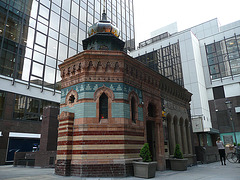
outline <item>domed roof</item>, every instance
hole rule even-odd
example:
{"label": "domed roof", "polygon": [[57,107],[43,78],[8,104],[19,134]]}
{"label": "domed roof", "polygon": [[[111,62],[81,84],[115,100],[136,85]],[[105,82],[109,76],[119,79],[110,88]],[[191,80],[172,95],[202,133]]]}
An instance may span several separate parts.
{"label": "domed roof", "polygon": [[107,13],[103,13],[102,16],[102,20],[96,23],[89,27],[88,32],[89,37],[97,33],[111,33],[117,37],[119,37],[120,33],[119,29],[117,27],[110,23],[110,21],[107,21],[106,14]]}

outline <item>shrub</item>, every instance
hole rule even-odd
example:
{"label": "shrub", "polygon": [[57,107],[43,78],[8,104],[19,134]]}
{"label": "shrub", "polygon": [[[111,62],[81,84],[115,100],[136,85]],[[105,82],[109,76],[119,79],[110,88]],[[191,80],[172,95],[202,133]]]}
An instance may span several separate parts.
{"label": "shrub", "polygon": [[180,148],[179,144],[176,144],[174,155],[174,158],[181,159],[183,159],[183,155],[180,149]]}
{"label": "shrub", "polygon": [[148,142],[147,144],[146,142],[140,151],[140,157],[142,158],[143,162],[151,162],[152,161],[151,156],[152,158],[150,151]]}

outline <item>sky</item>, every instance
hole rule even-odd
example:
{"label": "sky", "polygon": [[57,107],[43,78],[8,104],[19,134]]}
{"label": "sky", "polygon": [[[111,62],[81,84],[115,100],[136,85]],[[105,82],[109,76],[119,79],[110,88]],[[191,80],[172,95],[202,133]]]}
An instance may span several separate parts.
{"label": "sky", "polygon": [[215,18],[218,18],[220,25],[224,25],[235,21],[240,20],[240,14],[239,10],[240,4],[240,0],[134,0],[134,6],[135,30],[136,46],[138,46],[138,43],[150,38],[150,33],[153,31],[170,24],[177,22],[179,31],[183,30],[202,23]]}

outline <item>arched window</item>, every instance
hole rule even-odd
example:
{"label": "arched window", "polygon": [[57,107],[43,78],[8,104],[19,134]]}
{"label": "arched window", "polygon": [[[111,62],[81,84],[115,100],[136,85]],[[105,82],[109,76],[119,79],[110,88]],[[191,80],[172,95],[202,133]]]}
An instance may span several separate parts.
{"label": "arched window", "polygon": [[74,103],[75,99],[75,96],[72,94],[69,98],[69,103]]}
{"label": "arched window", "polygon": [[107,119],[108,117],[108,96],[104,93],[100,96],[99,103],[99,118],[102,119]]}
{"label": "arched window", "polygon": [[134,123],[136,123],[136,111],[137,113],[136,108],[136,103],[135,98],[132,98],[131,101],[131,113],[132,117],[131,115],[132,121]]}

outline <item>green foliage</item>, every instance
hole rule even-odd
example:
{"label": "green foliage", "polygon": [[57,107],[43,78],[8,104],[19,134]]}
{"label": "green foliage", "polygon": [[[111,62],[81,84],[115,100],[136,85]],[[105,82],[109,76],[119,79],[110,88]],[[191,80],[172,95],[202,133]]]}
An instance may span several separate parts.
{"label": "green foliage", "polygon": [[238,146],[240,146],[240,143],[238,143]]}
{"label": "green foliage", "polygon": [[183,159],[183,155],[180,149],[180,148],[179,144],[176,144],[174,155],[174,158],[181,159]]}
{"label": "green foliage", "polygon": [[152,161],[151,156],[152,158],[150,151],[148,142],[147,144],[146,142],[140,151],[140,157],[142,158],[143,162],[151,162]]}

